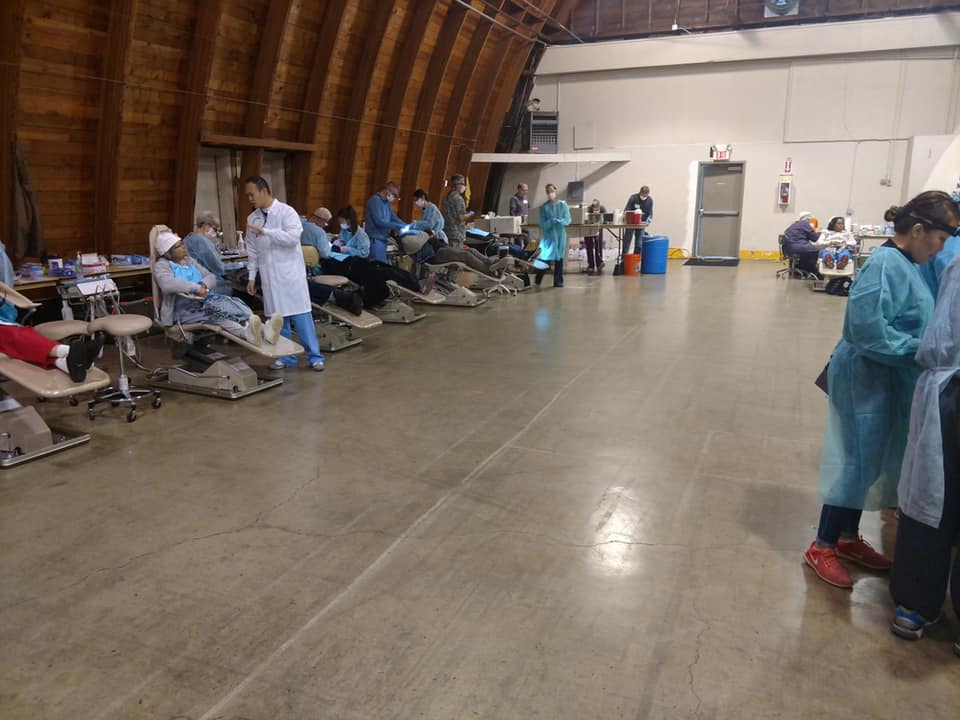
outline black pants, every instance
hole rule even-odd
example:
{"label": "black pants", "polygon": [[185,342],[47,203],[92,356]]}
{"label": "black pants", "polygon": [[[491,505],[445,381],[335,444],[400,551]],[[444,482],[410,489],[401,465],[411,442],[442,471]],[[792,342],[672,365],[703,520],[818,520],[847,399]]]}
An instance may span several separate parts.
{"label": "black pants", "polygon": [[895,558],[891,576],[891,592],[895,602],[930,619],[936,618],[941,612],[949,583],[954,611],[960,616],[960,553],[951,561],[952,546],[960,539],[960,378],[955,377],[941,393],[940,406],[943,449],[945,494],[943,512],[939,528],[933,528],[910,518],[901,512],[897,533]]}
{"label": "black pants", "polygon": [[818,277],[822,277],[818,269],[819,251],[812,251],[810,252],[806,252],[798,253],[797,268],[816,274]]}
{"label": "black pants", "polygon": [[588,268],[595,268],[599,269],[603,263],[603,241],[602,236],[598,236],[584,237],[586,251]]}
{"label": "black pants", "polygon": [[360,286],[365,309],[378,308],[391,294],[386,280],[391,280],[414,292],[420,292],[420,286],[414,275],[388,264],[364,258],[351,257],[341,262],[333,259],[325,259],[320,262],[324,273],[344,276]]}

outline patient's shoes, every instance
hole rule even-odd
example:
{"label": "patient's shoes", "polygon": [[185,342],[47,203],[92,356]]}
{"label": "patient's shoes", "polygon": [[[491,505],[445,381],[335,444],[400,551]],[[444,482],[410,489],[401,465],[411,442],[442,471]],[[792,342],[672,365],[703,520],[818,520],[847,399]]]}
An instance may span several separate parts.
{"label": "patient's shoes", "polygon": [[843,255],[839,257],[839,258],[836,264],[836,268],[841,271],[845,269],[850,259],[848,255]]}
{"label": "patient's shoes", "polygon": [[264,331],[263,324],[258,315],[252,314],[245,327],[245,336],[248,342],[259,347],[263,343]]}
{"label": "patient's shoes", "polygon": [[82,382],[86,379],[87,371],[94,363],[101,351],[103,344],[103,335],[99,333],[92,338],[79,338],[72,341],[69,346],[69,350],[66,360],[69,375],[72,381],[76,383]]}
{"label": "patient's shoes", "polygon": [[263,339],[269,344],[276,344],[283,328],[283,316],[275,312],[263,326]]}
{"label": "patient's shoes", "polygon": [[826,268],[830,269],[834,269],[834,258],[832,254],[828,252],[824,254],[823,259],[823,263]]}

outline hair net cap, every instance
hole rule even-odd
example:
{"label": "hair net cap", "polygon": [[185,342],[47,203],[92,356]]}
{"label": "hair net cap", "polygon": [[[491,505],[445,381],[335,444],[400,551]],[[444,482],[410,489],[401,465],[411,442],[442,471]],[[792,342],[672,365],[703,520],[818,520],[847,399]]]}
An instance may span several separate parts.
{"label": "hair net cap", "polygon": [[798,217],[798,221],[808,220],[814,217],[813,213],[808,211],[802,211]]}
{"label": "hair net cap", "polygon": [[158,234],[155,243],[155,250],[158,255],[162,256],[169,252],[180,240],[179,236],[172,232],[165,231]]}
{"label": "hair net cap", "polygon": [[205,224],[208,225],[219,228],[220,226],[220,219],[213,211],[204,211],[199,213],[196,219],[196,226],[199,227]]}
{"label": "hair net cap", "polygon": [[322,207],[317,209],[313,211],[313,216],[323,219],[328,220],[332,218],[332,213],[326,208]]}

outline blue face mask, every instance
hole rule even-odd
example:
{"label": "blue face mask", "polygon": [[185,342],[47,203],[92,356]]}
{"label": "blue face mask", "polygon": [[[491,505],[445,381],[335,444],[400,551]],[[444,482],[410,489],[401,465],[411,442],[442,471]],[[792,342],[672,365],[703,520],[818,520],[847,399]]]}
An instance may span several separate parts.
{"label": "blue face mask", "polygon": [[349,230],[349,224],[341,224],[340,226],[341,230]]}

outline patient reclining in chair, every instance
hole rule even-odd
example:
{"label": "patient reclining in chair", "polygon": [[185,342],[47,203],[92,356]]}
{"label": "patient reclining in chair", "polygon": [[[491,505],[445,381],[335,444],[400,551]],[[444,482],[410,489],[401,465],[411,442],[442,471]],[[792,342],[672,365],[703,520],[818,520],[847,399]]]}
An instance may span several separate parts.
{"label": "patient reclining in chair", "polygon": [[80,383],[86,379],[87,372],[99,355],[103,344],[103,337],[99,334],[93,338],[75,339],[68,345],[47,338],[32,327],[0,321],[0,352],[12,359],[20,360],[47,369],[56,368],[68,374],[73,382]]}
{"label": "patient reclining in chair", "polygon": [[161,323],[165,326],[200,323],[217,325],[234,335],[258,346],[264,340],[271,344],[276,343],[283,325],[283,318],[276,313],[265,326],[248,306],[238,299],[211,292],[209,288],[216,286],[216,277],[191,258],[179,236],[172,232],[164,231],[157,236],[155,250],[157,258],[154,268],[155,278],[162,294],[162,304],[160,314]]}
{"label": "patient reclining in chair", "polygon": [[833,217],[828,225],[827,231],[822,233],[816,244],[823,248],[820,252],[820,257],[824,267],[830,270],[835,269],[842,272],[851,261],[853,251],[856,247],[856,241],[852,233],[845,230],[845,221],[843,217]]}

